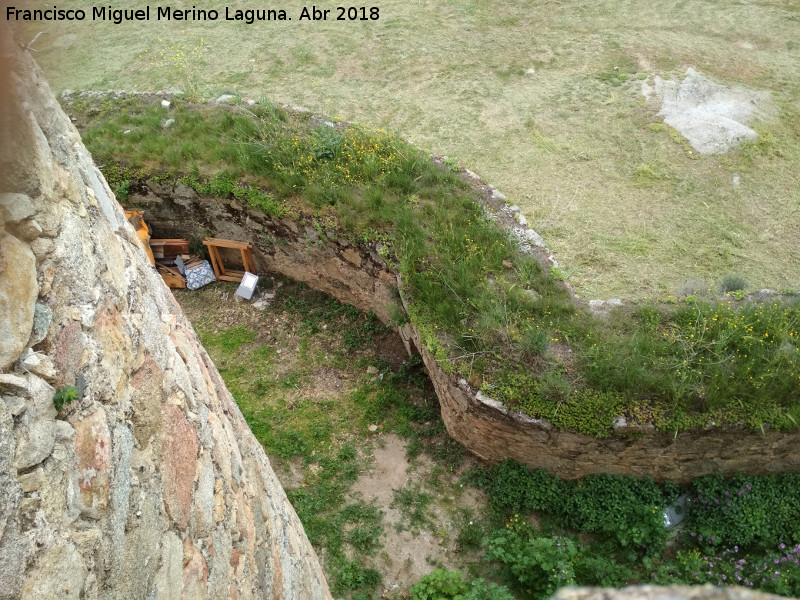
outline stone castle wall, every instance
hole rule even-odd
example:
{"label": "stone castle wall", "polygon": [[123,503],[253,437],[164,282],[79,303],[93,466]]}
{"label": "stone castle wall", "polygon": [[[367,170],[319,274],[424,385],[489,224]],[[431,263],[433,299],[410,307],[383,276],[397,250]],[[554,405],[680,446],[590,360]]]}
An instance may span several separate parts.
{"label": "stone castle wall", "polygon": [[[3,62],[0,92],[9,96],[0,107],[0,131],[6,134],[0,147],[0,463],[0,598],[209,599],[281,598],[320,599],[331,598],[317,558],[264,453],[172,295],[149,264],[133,229],[32,59],[3,27],[0,31],[0,58]],[[53,394],[67,386],[75,386],[80,397],[57,414]]]}

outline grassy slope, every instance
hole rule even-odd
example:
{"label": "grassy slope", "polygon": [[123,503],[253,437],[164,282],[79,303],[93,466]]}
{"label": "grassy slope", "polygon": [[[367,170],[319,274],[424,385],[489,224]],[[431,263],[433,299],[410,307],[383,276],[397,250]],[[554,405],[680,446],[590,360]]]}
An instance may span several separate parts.
{"label": "grassy slope", "polygon": [[[444,366],[514,408],[588,434],[609,436],[613,417],[619,413],[669,431],[716,422],[743,422],[753,427],[795,428],[800,416],[800,302],[750,304],[728,296],[724,302],[687,297],[670,311],[646,301],[597,320],[582,305],[574,306],[564,289],[531,257],[519,253],[514,242],[477,201],[477,192],[446,168],[439,167],[417,149],[384,132],[371,132],[355,127],[330,128],[305,113],[289,113],[266,106],[243,108],[194,105],[178,97],[169,112],[155,98],[70,99],[68,107],[84,130],[84,139],[112,185],[124,189],[127,177],[180,179],[199,191],[222,199],[233,196],[271,214],[305,220],[316,227],[378,248],[402,275],[411,318],[427,347]],[[161,125],[168,115],[176,121],[169,129]]]}
{"label": "grassy slope", "polygon": [[[533,227],[544,234],[580,294],[585,297],[640,296],[677,291],[688,278],[713,283],[730,270],[742,273],[754,287],[784,288],[800,281],[800,194],[800,43],[796,35],[800,13],[796,1],[738,2],[497,2],[456,0],[448,3],[381,1],[381,20],[367,23],[317,22],[267,23],[251,26],[229,24],[48,24],[49,35],[37,41],[38,56],[55,88],[105,88],[152,90],[174,87],[210,95],[230,91],[284,103],[305,105],[317,112],[402,131],[404,135],[481,173],[523,207]],[[679,74],[690,65],[723,81],[772,90],[782,114],[762,129],[771,139],[722,157],[691,157],[665,133],[648,128],[654,117],[640,98],[638,76]],[[741,186],[731,185],[733,172],[741,173]],[[300,2],[283,5],[296,16]],[[125,8],[146,4],[133,0]],[[215,0],[203,6],[224,6]]]}

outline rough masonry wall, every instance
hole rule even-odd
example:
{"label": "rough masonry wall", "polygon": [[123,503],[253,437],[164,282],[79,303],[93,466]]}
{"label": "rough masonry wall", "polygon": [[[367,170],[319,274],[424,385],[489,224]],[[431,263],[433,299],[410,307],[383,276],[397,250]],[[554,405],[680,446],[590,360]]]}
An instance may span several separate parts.
{"label": "rough masonry wall", "polygon": [[443,420],[450,436],[482,459],[494,463],[512,459],[534,468],[543,468],[566,479],[576,479],[590,474],[603,473],[643,477],[686,483],[697,477],[715,473],[729,474],[738,473],[757,475],[800,470],[800,434],[796,431],[785,432],[768,429],[762,433],[745,426],[738,427],[728,426],[677,432],[675,435],[656,431],[652,426],[642,427],[619,420],[612,436],[599,438],[556,428],[550,423],[507,409],[499,402],[475,390],[463,379],[447,373],[421,344],[418,333],[409,323],[400,329],[407,348],[418,348],[438,395]]}
{"label": "rough masonry wall", "polygon": [[[265,455],[171,293],[147,262],[138,239],[70,122],[60,108],[35,64],[4,28],[0,32],[0,58],[12,64],[11,80],[14,98],[2,105],[0,129],[10,135],[0,148],[0,298],[0,598],[168,599],[331,598],[319,562]],[[52,397],[63,386],[76,386],[81,396],[57,415]]]}
{"label": "rough masonry wall", "polygon": [[269,271],[282,274],[366,311],[372,311],[384,323],[389,323],[400,306],[396,277],[382,257],[373,250],[366,252],[332,230],[324,231],[293,217],[277,219],[232,199],[222,199],[199,194],[179,182],[170,188],[151,180],[138,183],[125,204],[132,208],[141,209],[154,237],[172,237],[201,239],[206,236],[248,241],[253,244],[253,258],[259,274]]}
{"label": "rough masonry wall", "polygon": [[[400,330],[409,352],[420,351],[437,393],[448,434],[480,458],[494,463],[511,458],[534,468],[542,467],[570,480],[594,473],[646,476],[682,482],[715,472],[761,474],[800,469],[800,432],[757,431],[747,427],[718,427],[678,432],[677,436],[618,419],[614,435],[602,439],[556,428],[549,423],[506,409],[503,405],[474,389],[465,381],[446,372],[420,344],[419,335],[409,323]],[[171,237],[212,235],[253,242],[257,268],[277,271],[377,315],[387,323],[399,305],[396,276],[377,253],[338,238],[333,232],[322,232],[289,218],[277,220],[232,200],[200,195],[179,183],[168,189],[154,181],[140,183],[128,202],[145,211],[145,217],[158,236]]]}

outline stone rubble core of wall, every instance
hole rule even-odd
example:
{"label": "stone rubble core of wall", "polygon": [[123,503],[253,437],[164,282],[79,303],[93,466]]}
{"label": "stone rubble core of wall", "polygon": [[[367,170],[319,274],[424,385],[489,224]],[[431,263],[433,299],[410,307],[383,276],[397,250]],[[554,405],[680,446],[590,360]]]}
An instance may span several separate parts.
{"label": "stone rubble core of wall", "polygon": [[[147,260],[138,239],[70,121],[62,111],[37,66],[3,25],[0,29],[0,94],[9,95],[0,106],[0,188],[0,568],[0,599],[82,598],[87,599],[327,599],[331,597],[317,558],[265,455],[179,306]],[[80,397],[57,413],[53,400],[56,391],[74,385]]]}

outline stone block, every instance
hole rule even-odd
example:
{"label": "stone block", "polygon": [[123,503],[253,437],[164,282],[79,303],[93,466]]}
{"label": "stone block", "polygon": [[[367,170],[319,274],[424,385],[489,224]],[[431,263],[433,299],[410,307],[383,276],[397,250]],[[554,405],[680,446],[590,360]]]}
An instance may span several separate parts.
{"label": "stone block", "polygon": [[39,290],[36,275],[36,260],[29,246],[13,236],[0,232],[0,370],[6,370],[20,356],[28,341],[33,325],[35,304]]}
{"label": "stone block", "polygon": [[20,434],[17,441],[17,448],[14,465],[17,470],[24,470],[41,463],[52,453],[55,443],[55,423],[51,420],[35,420],[30,424],[19,428]]}
{"label": "stone block", "polygon": [[26,194],[12,193],[2,193],[0,196],[0,216],[6,223],[15,225],[35,215],[36,211],[30,198]]}
{"label": "stone block", "polygon": [[78,481],[80,492],[84,506],[101,517],[108,503],[110,481],[111,453],[112,448],[110,432],[105,411],[99,405],[96,410],[73,424],[76,432],[75,451],[77,457]]}
{"label": "stone block", "polygon": [[191,511],[198,446],[197,433],[179,407],[171,405],[163,405],[163,411],[166,428],[162,446],[163,458],[162,470],[164,489],[164,504],[168,514],[178,528],[185,531],[189,521]]}
{"label": "stone block", "polygon": [[88,574],[84,559],[72,544],[52,546],[46,550],[38,560],[26,579],[22,591],[22,600],[39,600],[51,598],[56,598],[65,600],[83,598],[84,584]]}

